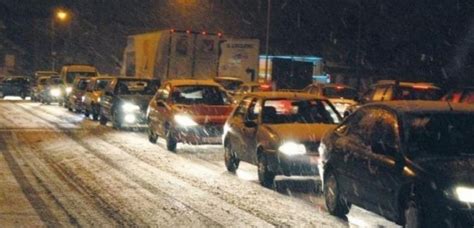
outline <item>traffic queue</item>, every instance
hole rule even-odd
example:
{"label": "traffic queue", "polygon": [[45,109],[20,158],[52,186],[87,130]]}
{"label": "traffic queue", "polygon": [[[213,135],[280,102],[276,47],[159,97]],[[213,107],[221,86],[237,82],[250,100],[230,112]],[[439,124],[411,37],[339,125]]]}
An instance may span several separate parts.
{"label": "traffic queue", "polygon": [[[440,224],[456,227],[472,226],[474,210],[474,181],[472,174],[474,167],[474,106],[468,104],[473,101],[474,93],[468,89],[452,91],[443,97],[442,90],[432,84],[394,81],[379,81],[361,95],[354,88],[341,84],[310,84],[302,91],[277,91],[267,83],[238,83],[234,80],[229,84],[222,80],[173,79],[161,82],[155,79],[101,76],[90,70],[80,73],[67,72],[64,77],[55,75],[39,77],[33,88],[27,91],[33,100],[48,104],[55,102],[73,112],[80,113],[105,126],[109,121],[114,129],[145,128],[150,142],[155,144],[160,137],[165,141],[166,149],[176,153],[180,143],[195,145],[210,144],[221,144],[223,148],[223,161],[227,170],[233,173],[239,168],[240,161],[257,166],[258,180],[263,187],[273,188],[276,175],[293,176],[319,176],[328,213],[338,216],[345,216],[353,204],[381,215],[394,222],[409,227],[436,227]],[[19,89],[15,92],[21,97],[26,96],[26,90]],[[15,94],[4,89],[0,95]]]}

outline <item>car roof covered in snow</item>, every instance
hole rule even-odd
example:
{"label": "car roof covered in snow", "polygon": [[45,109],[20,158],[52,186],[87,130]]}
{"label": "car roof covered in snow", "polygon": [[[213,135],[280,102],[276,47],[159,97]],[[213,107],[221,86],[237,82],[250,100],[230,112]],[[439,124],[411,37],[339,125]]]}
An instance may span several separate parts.
{"label": "car roof covered in snow", "polygon": [[470,112],[474,113],[474,105],[459,103],[452,103],[444,101],[386,101],[384,102],[377,102],[365,105],[364,107],[379,106],[386,107],[395,111],[400,114],[407,113],[425,113],[448,112]]}
{"label": "car roof covered in snow", "polygon": [[271,91],[267,92],[258,92],[248,93],[247,96],[253,96],[262,98],[267,99],[302,99],[306,100],[311,99],[328,100],[326,98],[317,96],[312,94],[305,93],[299,92],[290,92],[274,91]]}
{"label": "car roof covered in snow", "polygon": [[198,79],[172,79],[174,80],[169,80],[163,83],[164,84],[170,84],[173,86],[189,86],[193,85],[210,86],[214,86],[221,87],[221,85],[216,82],[212,80]]}

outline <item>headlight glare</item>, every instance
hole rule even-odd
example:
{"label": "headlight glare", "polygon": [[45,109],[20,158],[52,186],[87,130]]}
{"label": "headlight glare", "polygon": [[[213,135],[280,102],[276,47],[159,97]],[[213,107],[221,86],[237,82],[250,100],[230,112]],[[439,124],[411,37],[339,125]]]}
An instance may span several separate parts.
{"label": "headlight glare", "polygon": [[66,87],[66,89],[65,89],[67,94],[71,93],[72,91],[72,87]]}
{"label": "headlight glare", "polygon": [[462,187],[457,187],[455,190],[456,195],[458,199],[459,200],[463,202],[470,203],[474,203],[474,188]]}
{"label": "headlight glare", "polygon": [[50,91],[50,95],[55,97],[59,97],[61,95],[61,91],[58,89],[51,89]]}
{"label": "headlight glare", "polygon": [[137,105],[130,103],[124,103],[122,106],[122,110],[125,112],[132,112],[140,110],[140,107]]}
{"label": "headlight glare", "polygon": [[180,114],[174,116],[174,120],[180,125],[184,127],[191,127],[199,125],[190,117],[186,115]]}
{"label": "headlight glare", "polygon": [[290,156],[306,154],[306,147],[302,144],[294,142],[284,142],[278,149],[279,151],[284,154]]}

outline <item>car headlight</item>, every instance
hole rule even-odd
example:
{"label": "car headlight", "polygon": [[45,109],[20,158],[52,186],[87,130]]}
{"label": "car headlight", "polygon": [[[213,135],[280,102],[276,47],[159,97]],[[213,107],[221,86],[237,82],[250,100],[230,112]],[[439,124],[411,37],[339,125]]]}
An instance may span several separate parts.
{"label": "car headlight", "polygon": [[61,93],[60,89],[51,89],[50,91],[50,95],[55,97],[59,97],[61,94]]}
{"label": "car headlight", "polygon": [[290,156],[306,154],[306,147],[302,144],[294,142],[284,142],[278,149],[279,151],[284,154]]}
{"label": "car headlight", "polygon": [[456,195],[459,201],[465,202],[468,203],[474,203],[474,188],[462,187],[457,187],[455,190]]}
{"label": "car headlight", "polygon": [[124,103],[122,106],[122,110],[125,112],[132,112],[140,110],[140,107],[137,105],[130,103]]}
{"label": "car headlight", "polygon": [[198,124],[190,117],[186,115],[180,114],[174,116],[174,120],[180,125],[184,127],[188,127],[197,126]]}
{"label": "car headlight", "polygon": [[65,91],[66,91],[67,94],[70,94],[72,91],[72,87],[66,87]]}
{"label": "car headlight", "polygon": [[85,96],[82,96],[81,101],[82,102],[84,103],[86,98]]}

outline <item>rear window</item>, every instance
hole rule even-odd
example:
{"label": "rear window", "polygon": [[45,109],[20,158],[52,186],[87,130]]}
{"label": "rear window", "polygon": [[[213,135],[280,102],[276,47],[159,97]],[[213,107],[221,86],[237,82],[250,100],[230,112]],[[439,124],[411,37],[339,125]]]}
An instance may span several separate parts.
{"label": "rear window", "polygon": [[400,86],[396,94],[394,94],[394,100],[440,100],[442,96],[442,94],[441,90],[436,88],[430,87],[416,87],[404,86]]}
{"label": "rear window", "polygon": [[357,98],[357,91],[354,89],[346,87],[327,87],[323,89],[323,96],[327,97],[328,98],[338,98],[349,99],[353,100]]}
{"label": "rear window", "polygon": [[76,89],[81,90],[86,90],[87,87],[90,81],[90,80],[81,79],[76,86]]}
{"label": "rear window", "polygon": [[283,99],[274,99],[270,100],[265,100],[262,111],[262,122],[266,124],[276,124],[299,123],[317,123],[334,124],[339,123],[339,118],[336,112],[326,101],[316,100],[305,100]]}
{"label": "rear window", "polygon": [[225,105],[230,103],[228,98],[225,92],[220,89],[216,86],[178,86],[174,88],[172,95],[173,102],[177,104],[182,104],[189,105],[193,104],[216,105]]}
{"label": "rear window", "polygon": [[118,95],[153,95],[156,93],[157,89],[159,86],[159,81],[153,80],[118,80],[116,90]]}
{"label": "rear window", "polygon": [[66,82],[69,83],[73,83],[76,77],[93,77],[97,76],[97,73],[95,72],[68,72],[66,75]]}

